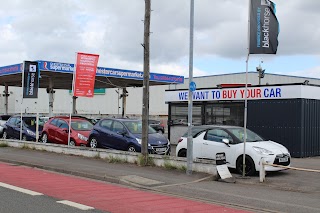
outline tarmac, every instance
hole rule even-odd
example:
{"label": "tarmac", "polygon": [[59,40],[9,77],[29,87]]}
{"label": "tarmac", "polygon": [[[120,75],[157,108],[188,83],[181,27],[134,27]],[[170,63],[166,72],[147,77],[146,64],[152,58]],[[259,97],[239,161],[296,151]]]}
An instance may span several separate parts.
{"label": "tarmac", "polygon": [[[21,165],[87,178],[98,180],[108,183],[120,184],[128,187],[132,187],[136,189],[150,192],[154,192],[185,199],[199,201],[235,209],[256,212],[288,212],[316,212],[320,209],[319,198],[320,183],[316,181],[311,181],[319,178],[318,174],[309,174],[300,178],[296,172],[286,171],[269,176],[266,183],[260,184],[257,177],[246,179],[239,179],[238,175],[233,174],[236,178],[237,184],[231,183],[221,183],[213,181],[214,176],[206,173],[194,172],[188,176],[185,171],[174,169],[148,166],[144,167],[129,163],[114,162],[114,163],[101,159],[55,153],[44,151],[22,148],[4,147],[0,149],[0,161],[16,165]],[[310,167],[315,169],[319,168],[319,157],[314,159],[302,159],[298,161],[294,160],[294,166],[302,166],[307,162]],[[267,210],[272,208],[274,211]]]}

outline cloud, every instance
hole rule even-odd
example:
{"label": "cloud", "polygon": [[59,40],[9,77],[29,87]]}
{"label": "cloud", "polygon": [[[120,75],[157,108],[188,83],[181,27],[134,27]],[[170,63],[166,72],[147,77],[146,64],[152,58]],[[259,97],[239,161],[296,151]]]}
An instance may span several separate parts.
{"label": "cloud", "polygon": [[[138,0],[62,0],[50,1],[28,0],[3,1],[0,10],[0,44],[3,50],[0,54],[2,66],[27,60],[47,60],[74,63],[76,51],[100,54],[100,65],[112,67],[136,70],[141,70],[143,65],[143,38],[144,0]],[[248,1],[230,0],[203,0],[195,1],[194,34],[194,58],[217,57],[234,60],[243,60],[247,53],[248,17]],[[164,72],[171,69],[170,74],[181,74],[186,76],[188,72],[183,62],[189,55],[189,36],[190,2],[183,0],[159,0],[152,2],[150,45],[151,66]],[[280,24],[278,56],[297,55],[320,55],[320,45],[318,41],[320,36],[320,14],[318,10],[320,6],[320,0],[293,0],[287,1],[273,0],[277,5],[277,14]],[[195,64],[195,74],[209,74],[196,68],[198,64]]]}

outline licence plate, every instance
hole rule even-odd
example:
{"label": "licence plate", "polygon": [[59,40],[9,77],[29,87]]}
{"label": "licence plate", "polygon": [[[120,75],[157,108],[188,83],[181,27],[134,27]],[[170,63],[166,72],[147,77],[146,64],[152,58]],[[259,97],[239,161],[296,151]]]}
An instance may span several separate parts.
{"label": "licence plate", "polygon": [[163,147],[165,148],[156,148],[155,151],[158,152],[162,152],[166,151],[167,148]]}
{"label": "licence plate", "polygon": [[279,162],[287,162],[288,161],[288,157],[283,157],[285,158],[279,158]]}

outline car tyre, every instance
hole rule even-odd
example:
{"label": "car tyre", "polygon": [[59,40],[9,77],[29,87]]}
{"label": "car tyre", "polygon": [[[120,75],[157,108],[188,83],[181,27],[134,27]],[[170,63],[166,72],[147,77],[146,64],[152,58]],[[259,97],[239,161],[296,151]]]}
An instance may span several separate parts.
{"label": "car tyre", "polygon": [[136,152],[136,150],[134,146],[132,145],[130,145],[127,150],[129,152]]}
{"label": "car tyre", "polygon": [[41,142],[44,143],[48,143],[48,135],[45,133],[44,132],[41,138]]}
{"label": "car tyre", "polygon": [[2,137],[3,139],[7,139],[8,136],[6,130],[4,130],[3,133]]}
{"label": "car tyre", "polygon": [[72,139],[71,138],[69,145],[70,146],[76,146],[76,144],[74,140]]}
{"label": "car tyre", "polygon": [[98,147],[98,143],[96,138],[94,137],[93,136],[90,140],[89,145],[91,148],[97,148]]}
{"label": "car tyre", "polygon": [[[247,155],[246,154],[245,161],[246,166],[245,169],[245,175],[250,176],[254,175],[256,173],[255,164],[251,157]],[[236,164],[236,169],[239,174],[243,174],[243,156],[241,156],[237,159]]]}
{"label": "car tyre", "polygon": [[178,153],[178,157],[187,157],[187,150],[185,149],[181,149]]}

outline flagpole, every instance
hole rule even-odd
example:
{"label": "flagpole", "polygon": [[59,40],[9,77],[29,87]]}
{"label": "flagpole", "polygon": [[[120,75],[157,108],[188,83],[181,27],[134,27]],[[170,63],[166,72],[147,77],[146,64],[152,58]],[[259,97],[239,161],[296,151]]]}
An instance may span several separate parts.
{"label": "flagpole", "polygon": [[[71,127],[71,120],[73,108],[73,102],[70,104],[71,108],[69,117],[69,121],[68,136],[68,146],[70,145],[70,141]],[[71,91],[72,99],[73,101],[74,91],[74,84],[75,78],[74,76],[76,72],[77,58],[77,51],[75,54],[75,59],[76,59],[75,61],[73,73],[72,88],[72,93]]]}
{"label": "flagpole", "polygon": [[22,94],[21,99],[20,114],[20,142],[22,139],[22,130],[23,126],[22,124],[23,120],[22,118],[23,110],[22,112],[23,108],[23,97],[24,93],[23,95],[24,91],[24,78],[25,66],[25,62],[23,62],[22,75]]}
{"label": "flagpole", "polygon": [[247,48],[248,52],[246,62],[246,68],[245,93],[245,98],[244,117],[244,137],[243,156],[243,162],[242,175],[244,178],[245,174],[245,170],[246,164],[245,165],[246,147],[247,129],[247,96],[248,90],[247,92],[248,84],[248,67],[250,52],[250,20],[251,4],[251,0],[249,0],[248,17],[248,37],[247,35],[248,42],[248,46]]}

